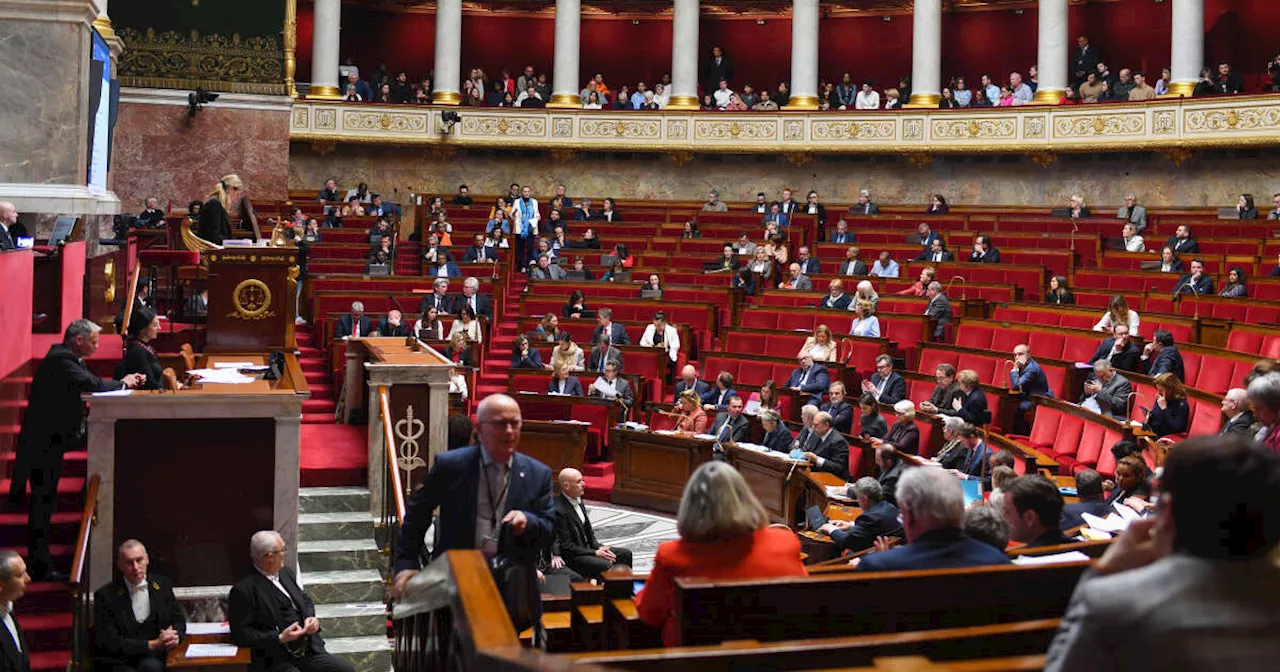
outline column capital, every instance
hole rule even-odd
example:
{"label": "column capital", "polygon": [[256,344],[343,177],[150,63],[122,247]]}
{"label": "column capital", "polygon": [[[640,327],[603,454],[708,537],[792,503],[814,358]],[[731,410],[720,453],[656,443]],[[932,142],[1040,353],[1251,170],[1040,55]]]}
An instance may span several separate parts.
{"label": "column capital", "polygon": [[45,0],[38,2],[27,0],[0,0],[0,19],[56,22],[91,25],[97,17],[106,13],[105,2],[98,0]]}

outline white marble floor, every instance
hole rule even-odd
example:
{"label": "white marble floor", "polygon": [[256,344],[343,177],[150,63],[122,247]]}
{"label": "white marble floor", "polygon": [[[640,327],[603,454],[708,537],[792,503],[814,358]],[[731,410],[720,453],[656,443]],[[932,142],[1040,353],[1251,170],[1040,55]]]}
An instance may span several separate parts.
{"label": "white marble floor", "polygon": [[639,511],[598,502],[588,502],[586,506],[598,541],[603,545],[628,548],[633,552],[634,572],[647,572],[651,570],[657,547],[663,542],[678,538],[675,519],[666,515]]}

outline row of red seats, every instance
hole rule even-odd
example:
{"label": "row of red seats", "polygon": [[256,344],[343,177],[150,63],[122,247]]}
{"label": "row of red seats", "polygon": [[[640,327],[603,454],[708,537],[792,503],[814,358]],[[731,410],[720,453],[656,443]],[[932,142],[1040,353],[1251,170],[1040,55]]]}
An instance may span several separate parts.
{"label": "row of red seats", "polygon": [[[1061,327],[1065,329],[1091,330],[1102,316],[1102,311],[1083,313],[1064,307],[1056,307],[1052,310],[1035,310],[1014,306],[998,306],[993,313],[992,321]],[[1088,357],[1076,359],[1049,354],[1056,350],[1046,335],[1033,332],[1020,332],[1011,336],[991,334],[992,346],[980,345],[987,340],[987,328],[980,328],[976,325],[965,324],[959,331],[965,331],[965,327],[973,326],[968,335],[958,334],[956,343],[973,347],[988,347],[995,350],[1005,350],[1004,346],[1011,339],[1021,339],[1034,338],[1050,344],[1046,351],[1033,345],[1032,350],[1036,354],[1075,361],[1087,361]],[[1139,329],[1143,338],[1149,340],[1156,330],[1163,329],[1170,331],[1176,342],[1190,342],[1193,327],[1180,321],[1174,323],[1158,314],[1139,311],[1142,321]],[[1062,334],[1062,336],[1087,340],[1093,343],[1089,356],[1100,340],[1110,334],[1103,333],[1097,336],[1091,336]],[[968,342],[959,342],[961,338],[968,339]]]}

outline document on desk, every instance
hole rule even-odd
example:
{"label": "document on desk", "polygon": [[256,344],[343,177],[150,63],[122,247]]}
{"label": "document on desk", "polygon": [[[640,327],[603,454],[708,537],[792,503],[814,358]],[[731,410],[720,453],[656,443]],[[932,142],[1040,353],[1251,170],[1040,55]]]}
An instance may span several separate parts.
{"label": "document on desk", "polygon": [[92,397],[118,397],[129,396],[134,391],[131,389],[125,388],[118,390],[92,393]]}
{"label": "document on desk", "polygon": [[225,622],[220,623],[216,622],[188,622],[186,628],[186,635],[203,635],[230,634],[229,624]]}
{"label": "document on desk", "polygon": [[214,369],[234,369],[249,368],[255,365],[251,362],[246,361],[242,362],[214,362]]}
{"label": "document on desk", "polygon": [[188,373],[199,378],[200,382],[207,383],[240,384],[255,382],[258,378],[250,376],[246,376],[233,369],[212,369],[207,368],[189,370]]}
{"label": "document on desk", "polygon": [[848,497],[848,485],[842,485],[840,486],[826,486],[826,493],[829,498],[847,502],[855,501]]}
{"label": "document on desk", "polygon": [[233,644],[205,644],[193,643],[188,645],[186,653],[186,658],[235,657],[238,651],[238,647]]}
{"label": "document on desk", "polygon": [[1037,556],[1019,556],[1013,559],[1012,563],[1016,565],[1043,565],[1087,561],[1092,560],[1089,556],[1079,551],[1070,551],[1068,552]]}

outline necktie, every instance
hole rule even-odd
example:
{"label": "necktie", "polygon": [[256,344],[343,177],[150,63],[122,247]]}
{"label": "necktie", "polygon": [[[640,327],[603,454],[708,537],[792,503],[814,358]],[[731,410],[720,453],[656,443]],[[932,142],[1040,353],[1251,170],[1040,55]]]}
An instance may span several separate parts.
{"label": "necktie", "polygon": [[717,436],[717,440],[723,440],[728,438],[728,432],[730,425],[731,420],[727,416],[726,420]]}
{"label": "necktie", "polygon": [[809,371],[807,368],[803,373],[798,383],[798,386],[803,386],[806,382]]}
{"label": "necktie", "polygon": [[358,318],[353,318],[352,337],[360,337],[360,322]]}

